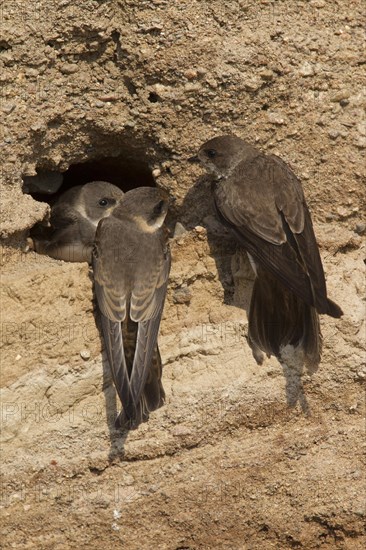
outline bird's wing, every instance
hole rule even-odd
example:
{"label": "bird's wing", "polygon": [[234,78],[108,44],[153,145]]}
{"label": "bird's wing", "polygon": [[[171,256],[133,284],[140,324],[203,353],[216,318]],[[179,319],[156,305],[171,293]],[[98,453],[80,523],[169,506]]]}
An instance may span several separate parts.
{"label": "bird's wing", "polygon": [[269,242],[277,245],[286,242],[286,237],[278,211],[275,200],[273,181],[274,176],[272,165],[264,155],[259,154],[249,160],[239,163],[228,178],[217,184],[215,190],[215,197],[217,205],[224,216],[236,227],[246,227],[256,235]]}
{"label": "bird's wing", "polygon": [[166,293],[171,262],[170,250],[163,241],[161,244],[165,249],[164,254],[154,258],[149,264],[152,269],[146,271],[146,275],[137,285],[132,294],[130,310],[131,319],[138,322],[138,329],[135,353],[132,372],[130,380],[132,396],[135,402],[139,403],[152,363],[153,355],[156,348],[158,334]]}
{"label": "bird's wing", "polygon": [[36,243],[36,250],[57,259],[62,259],[66,261],[91,261],[91,257],[92,247],[95,235],[95,228],[88,219],[80,217],[69,217],[58,220],[58,228],[45,228],[49,231],[44,233],[44,238],[39,238]]}
{"label": "bird's wing", "polygon": [[80,217],[80,213],[76,210],[75,206],[80,199],[80,195],[82,190],[82,186],[74,186],[62,194],[51,208],[50,221],[51,226],[55,229],[62,229],[67,227],[71,224],[76,222]]}
{"label": "bird's wing", "polygon": [[333,317],[338,318],[342,316],[343,312],[339,306],[327,297],[325,277],[319,250],[316,240],[310,214],[306,204],[304,201],[304,229],[299,233],[293,233],[297,246],[298,252],[302,259],[302,262],[308,275],[314,299],[314,305],[319,313],[325,313]]}
{"label": "bird's wing", "polygon": [[71,225],[73,225],[77,223],[80,216],[71,205],[59,205],[55,205],[51,210],[50,223],[54,231],[61,231],[67,229]]}
{"label": "bird's wing", "polygon": [[269,172],[277,209],[282,212],[292,232],[297,234],[303,232],[305,221],[305,210],[306,204],[300,180],[296,176],[285,162],[280,158],[275,155],[270,155],[265,157],[265,162],[269,167]]}
{"label": "bird's wing", "polygon": [[297,250],[297,258],[301,257],[301,262],[310,282],[315,307],[319,313],[326,313],[335,317],[340,317],[343,313],[339,306],[327,298],[327,292],[324,272],[309,210],[305,200],[301,184],[298,179],[282,159],[274,155],[270,157],[273,167],[276,204],[284,219],[283,224],[289,244],[294,238],[296,245],[292,243],[293,248]]}
{"label": "bird's wing", "polygon": [[119,269],[120,265],[120,260],[123,256],[123,250],[126,245],[120,237],[121,232],[117,221],[109,217],[101,220],[98,225],[93,248],[93,259],[92,263],[94,276],[95,290],[99,308],[102,313],[112,321],[121,322],[125,319],[129,289],[125,269]]}
{"label": "bird's wing", "polygon": [[124,352],[124,348],[121,323],[112,321],[101,312],[101,322],[105,346],[108,360],[111,370],[113,381],[118,395],[121,401],[124,410],[128,418],[133,418],[135,415],[136,405],[131,392],[130,382]]}
{"label": "bird's wing", "polygon": [[[226,183],[217,186],[215,192],[216,207],[223,218],[234,230],[239,240],[255,259],[277,277],[287,287],[309,304],[314,305],[326,299],[324,275],[310,217],[299,181],[283,161],[273,156],[258,155],[252,162],[240,164]],[[313,286],[312,276],[318,282]],[[307,254],[305,248],[311,249]]]}
{"label": "bird's wing", "polygon": [[126,318],[126,306],[128,289],[123,270],[117,273],[115,271],[120,263],[116,261],[116,254],[120,254],[120,248],[114,245],[119,236],[115,226],[116,222],[109,218],[104,218],[98,225],[92,261],[94,276],[94,285],[97,301],[101,315],[101,322],[107,355],[116,389],[126,414],[130,418],[135,416],[135,403],[131,392],[129,375],[125,357],[121,323]]}

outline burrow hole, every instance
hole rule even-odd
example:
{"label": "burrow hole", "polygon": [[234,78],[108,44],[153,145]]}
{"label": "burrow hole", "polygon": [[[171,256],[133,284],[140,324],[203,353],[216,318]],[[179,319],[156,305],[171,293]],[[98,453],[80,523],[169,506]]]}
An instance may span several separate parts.
{"label": "burrow hole", "polygon": [[[95,181],[105,181],[115,185],[125,192],[140,186],[155,187],[156,183],[152,174],[151,157],[143,148],[133,144],[130,148],[125,147],[122,154],[120,146],[117,155],[94,157],[86,161],[71,164],[67,170],[63,172],[50,169],[51,164],[44,158],[36,168],[37,176],[23,176],[23,192],[31,195],[36,201],[48,203],[52,207],[61,195],[71,188]],[[177,213],[173,207],[169,210],[166,220],[166,225],[171,233],[177,220]],[[46,219],[35,224],[30,230],[29,235],[32,237],[40,232],[48,223]],[[112,147],[113,153],[116,148]]]}
{"label": "burrow hole", "polygon": [[119,187],[125,192],[137,187],[144,186],[155,187],[155,182],[149,165],[147,160],[136,158],[130,158],[124,155],[94,159],[85,162],[72,164],[65,172],[52,171],[43,166],[37,167],[37,176],[27,176],[23,178],[23,189],[25,193],[29,193],[34,199],[42,202],[46,202],[52,206],[57,200],[59,196],[72,187],[76,186],[80,186],[93,181],[104,181],[109,182]]}

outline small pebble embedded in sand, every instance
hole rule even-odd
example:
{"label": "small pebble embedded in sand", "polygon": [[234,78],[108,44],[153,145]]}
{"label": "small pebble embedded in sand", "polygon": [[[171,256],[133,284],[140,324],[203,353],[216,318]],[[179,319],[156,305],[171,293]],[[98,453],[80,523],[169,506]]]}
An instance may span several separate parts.
{"label": "small pebble embedded in sand", "polygon": [[89,350],[85,349],[80,351],[80,355],[82,359],[86,360],[90,359],[91,354]]}

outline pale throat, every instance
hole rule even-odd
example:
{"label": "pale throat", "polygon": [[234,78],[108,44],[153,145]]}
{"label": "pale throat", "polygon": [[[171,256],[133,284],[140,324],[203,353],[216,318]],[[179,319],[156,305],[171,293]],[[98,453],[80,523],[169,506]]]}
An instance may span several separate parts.
{"label": "pale throat", "polygon": [[208,171],[212,174],[217,181],[219,180],[226,179],[231,175],[236,166],[235,165],[233,166],[229,169],[225,169],[225,171],[223,171],[219,169],[212,163],[205,163],[205,166]]}
{"label": "pale throat", "polygon": [[159,217],[155,219],[151,222],[150,223],[145,219],[141,216],[132,216],[133,221],[134,221],[143,232],[148,233],[153,233],[160,229],[162,226],[164,222],[166,215],[166,213],[162,213]]}
{"label": "pale throat", "polygon": [[99,223],[100,220],[108,216],[113,208],[109,208],[104,210],[102,215],[95,219],[91,218],[88,214],[84,205],[83,204],[79,204],[75,206],[75,210],[84,218],[88,220],[93,226],[97,227]]}

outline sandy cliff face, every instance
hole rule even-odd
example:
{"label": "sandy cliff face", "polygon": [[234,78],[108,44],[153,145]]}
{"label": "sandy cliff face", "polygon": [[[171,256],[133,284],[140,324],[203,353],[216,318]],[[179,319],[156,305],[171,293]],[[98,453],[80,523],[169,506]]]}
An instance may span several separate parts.
{"label": "sandy cliff face", "polygon": [[[112,2],[24,2],[9,0],[1,8],[2,36],[0,40],[2,135],[2,379],[2,519],[4,548],[94,548],[107,547],[180,549],[213,548],[363,548],[364,500],[363,458],[365,357],[364,282],[364,188],[361,180],[365,145],[361,2],[294,2],[204,1],[168,2],[163,0]],[[23,192],[21,178],[34,176],[37,170],[63,173],[65,187],[99,177],[128,188],[151,183],[169,189],[178,198],[168,223],[181,222],[188,231],[172,240],[173,265],[160,339],[167,402],[146,424],[122,438],[112,427],[117,404],[95,320],[91,280],[87,265],[65,263],[23,251],[27,231],[47,214],[48,205]],[[248,307],[252,278],[246,258],[216,221],[211,206],[208,181],[198,169],[184,162],[206,138],[230,131],[285,159],[301,178],[312,214],[325,268],[329,294],[346,312],[341,321],[323,317],[324,356],[317,373],[308,373],[270,359],[258,368],[246,343]]]}

